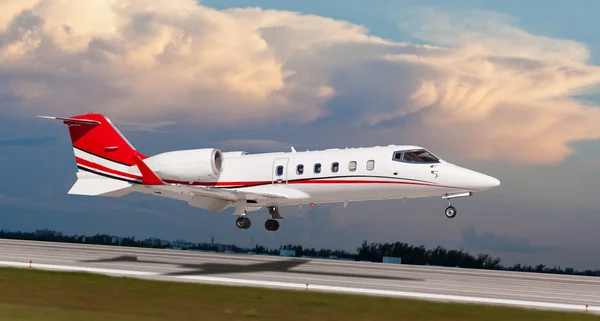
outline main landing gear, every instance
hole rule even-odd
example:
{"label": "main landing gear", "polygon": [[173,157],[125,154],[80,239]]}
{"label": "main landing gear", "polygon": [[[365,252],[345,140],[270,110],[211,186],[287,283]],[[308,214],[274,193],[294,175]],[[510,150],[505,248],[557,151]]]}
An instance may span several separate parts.
{"label": "main landing gear", "polygon": [[251,220],[244,215],[243,215],[236,220],[236,226],[241,229],[248,229],[251,225]]}
{"label": "main landing gear", "polygon": [[[282,218],[280,214],[277,206],[268,206],[269,214],[270,218],[265,222],[265,226],[266,230],[271,231],[277,231],[280,225],[277,220]],[[236,219],[236,226],[240,229],[248,229],[251,225],[251,220],[246,216],[246,212],[244,209],[243,214],[237,214],[241,216]]]}
{"label": "main landing gear", "polygon": [[277,231],[279,227],[279,223],[277,220],[269,219],[265,222],[265,228],[269,231]]}
{"label": "main landing gear", "polygon": [[277,206],[271,206],[269,207],[268,208],[269,214],[271,218],[266,221],[265,224],[265,228],[269,231],[277,231],[279,228],[279,223],[277,220],[282,218],[280,214]]}

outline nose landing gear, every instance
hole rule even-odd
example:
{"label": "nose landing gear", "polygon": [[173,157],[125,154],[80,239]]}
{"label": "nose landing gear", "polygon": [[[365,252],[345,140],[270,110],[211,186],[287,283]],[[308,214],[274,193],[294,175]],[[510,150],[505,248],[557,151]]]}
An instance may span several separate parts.
{"label": "nose landing gear", "polygon": [[457,212],[456,208],[451,205],[450,205],[445,209],[445,213],[446,217],[450,218],[454,218],[456,216]]}
{"label": "nose landing gear", "polygon": [[471,192],[463,192],[465,193],[451,194],[447,194],[441,197],[444,199],[448,200],[448,206],[445,210],[445,213],[446,217],[450,218],[454,218],[456,216],[457,212],[456,208],[450,203],[451,198],[452,199],[471,196],[474,194]]}

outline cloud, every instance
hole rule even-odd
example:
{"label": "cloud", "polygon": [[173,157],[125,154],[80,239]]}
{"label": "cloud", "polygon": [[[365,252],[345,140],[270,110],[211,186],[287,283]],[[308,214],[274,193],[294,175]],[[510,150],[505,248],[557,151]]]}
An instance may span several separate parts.
{"label": "cloud", "polygon": [[284,149],[290,149],[292,145],[291,144],[274,140],[262,139],[229,139],[231,140],[222,141],[215,143],[223,148],[247,151],[262,151],[260,152],[269,151],[280,151]]}
{"label": "cloud", "polygon": [[478,234],[474,226],[469,226],[462,231],[462,235],[463,245],[470,250],[493,251],[529,253],[538,253],[542,252],[553,251],[553,247],[533,245],[529,239],[523,238],[513,239],[508,236],[502,235],[497,235],[489,231]]}
{"label": "cloud", "polygon": [[178,123],[174,121],[149,121],[145,122],[133,121],[121,121],[118,126],[127,129],[140,131],[155,132],[164,132],[164,130],[160,130],[157,128],[167,127]]}
{"label": "cloud", "polygon": [[45,146],[58,140],[54,137],[0,137],[0,146],[11,146],[32,147]]}
{"label": "cloud", "polygon": [[77,201],[73,201],[72,196],[68,196],[69,201],[65,202],[60,200],[39,200],[17,196],[12,196],[0,194],[0,208],[13,208],[29,210],[35,210],[52,212],[58,209],[62,212],[73,213],[81,213],[83,206],[86,210],[93,211],[102,211],[121,212],[125,213],[136,212],[148,215],[168,217],[169,213],[158,210],[150,209],[138,206],[139,204],[130,205],[117,203],[106,203],[105,201],[99,200],[92,202],[88,202],[83,205]]}
{"label": "cloud", "polygon": [[93,111],[106,113],[115,121],[150,130],[178,123],[220,130],[243,127],[263,127],[278,124],[302,125],[323,123],[314,134],[336,133],[341,144],[417,143],[458,159],[496,160],[515,163],[550,164],[562,161],[572,153],[571,141],[600,139],[600,107],[574,97],[593,93],[600,82],[600,68],[587,62],[590,54],[586,46],[575,41],[533,35],[516,27],[514,19],[496,13],[476,11],[438,11],[434,9],[406,8],[400,29],[429,44],[419,45],[389,41],[369,34],[367,28],[344,21],[292,12],[254,8],[217,10],[199,4],[194,0],[175,0],[159,5],[152,1],[107,0],[94,2],[31,0],[2,2],[0,8],[0,99],[4,102],[0,114],[42,113],[68,115]]}

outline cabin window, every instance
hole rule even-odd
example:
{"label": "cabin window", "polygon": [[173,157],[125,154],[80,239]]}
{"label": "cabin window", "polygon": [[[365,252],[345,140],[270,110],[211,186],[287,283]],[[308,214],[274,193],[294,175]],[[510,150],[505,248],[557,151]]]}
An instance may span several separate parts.
{"label": "cabin window", "polygon": [[321,165],[320,163],[316,163],[314,166],[314,173],[318,174],[319,173],[321,172]]}
{"label": "cabin window", "polygon": [[349,171],[352,172],[356,171],[357,167],[357,162],[355,161],[351,161],[349,164]]}
{"label": "cabin window", "polygon": [[283,174],[284,169],[283,166],[279,165],[281,166],[277,166],[276,171],[276,175],[278,176],[282,176]]}
{"label": "cabin window", "polygon": [[302,175],[304,171],[304,166],[303,164],[299,164],[298,166],[297,164],[297,172],[296,170],[297,175]]}
{"label": "cabin window", "polygon": [[429,152],[425,150],[413,150],[409,151],[405,151],[402,160],[406,162],[415,163],[439,163],[439,159],[435,156]]}
{"label": "cabin window", "polygon": [[366,167],[368,171],[372,171],[373,170],[375,165],[375,161],[373,160],[369,160]]}
{"label": "cabin window", "polygon": [[331,171],[334,173],[337,173],[339,170],[339,163],[337,162],[333,162],[335,163],[332,163]]}

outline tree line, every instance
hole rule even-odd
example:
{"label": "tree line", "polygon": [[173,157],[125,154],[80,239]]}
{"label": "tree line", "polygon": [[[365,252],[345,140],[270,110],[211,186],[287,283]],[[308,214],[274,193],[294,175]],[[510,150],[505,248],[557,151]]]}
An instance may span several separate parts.
{"label": "tree line", "polygon": [[197,243],[182,241],[168,241],[157,238],[137,239],[133,237],[119,237],[107,234],[85,235],[66,235],[61,232],[46,229],[33,232],[9,231],[4,230],[0,231],[0,238],[11,239],[93,244],[154,248],[180,248],[186,250],[212,251],[216,252],[253,253],[263,255],[280,255],[280,250],[293,250],[296,257],[306,257],[340,259],[359,261],[382,262],[385,257],[400,257],[402,264],[439,266],[497,270],[594,276],[600,276],[600,269],[579,271],[572,268],[550,267],[540,264],[535,266],[516,264],[512,266],[503,266],[499,257],[494,258],[487,254],[481,253],[474,255],[462,250],[449,250],[440,246],[430,249],[422,245],[416,246],[401,242],[385,243],[369,243],[365,241],[354,251],[309,248],[292,244],[282,245],[278,248],[270,248],[260,245],[249,248],[210,242],[201,242]]}

